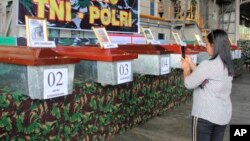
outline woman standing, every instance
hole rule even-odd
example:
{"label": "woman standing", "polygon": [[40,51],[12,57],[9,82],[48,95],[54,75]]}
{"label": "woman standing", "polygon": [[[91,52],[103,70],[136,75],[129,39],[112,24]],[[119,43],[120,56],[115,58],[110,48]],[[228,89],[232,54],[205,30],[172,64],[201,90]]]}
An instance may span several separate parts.
{"label": "woman standing", "polygon": [[213,31],[207,35],[207,44],[206,46],[210,59],[206,60],[201,63],[196,67],[192,62],[190,58],[182,59],[182,67],[184,74],[184,79],[185,87],[189,89],[194,89],[193,94],[193,105],[192,109],[193,123],[193,141],[222,141],[227,124],[230,122],[232,113],[232,107],[230,95],[231,94],[233,74],[233,64],[230,51],[230,44],[227,33],[222,30],[218,29]]}

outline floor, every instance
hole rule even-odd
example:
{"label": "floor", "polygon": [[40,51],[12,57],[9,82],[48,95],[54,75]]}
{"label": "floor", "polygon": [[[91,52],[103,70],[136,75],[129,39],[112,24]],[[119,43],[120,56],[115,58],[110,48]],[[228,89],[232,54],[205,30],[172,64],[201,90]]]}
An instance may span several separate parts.
{"label": "floor", "polygon": [[[119,135],[117,135],[110,140],[113,141],[191,141],[191,117],[190,113],[191,111],[192,101],[183,104],[175,108],[171,111],[167,112],[160,116],[154,118],[149,121],[145,124],[139,126]],[[230,124],[250,124],[250,71],[245,71],[242,75],[234,79],[233,84],[232,94],[231,95],[233,107],[233,112],[232,119]],[[224,137],[224,141],[229,141],[229,127],[227,127],[226,132]]]}

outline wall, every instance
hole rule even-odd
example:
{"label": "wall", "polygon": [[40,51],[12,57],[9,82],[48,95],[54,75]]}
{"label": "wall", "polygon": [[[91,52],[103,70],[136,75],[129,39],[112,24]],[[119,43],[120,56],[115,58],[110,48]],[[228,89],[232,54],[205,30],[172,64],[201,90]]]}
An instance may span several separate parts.
{"label": "wall", "polygon": [[140,24],[141,26],[150,27],[150,28],[155,39],[157,40],[158,36],[158,33],[163,33],[165,34],[165,38],[166,40],[170,40],[171,32],[171,27],[170,23],[169,23],[165,21],[160,21],[152,19],[146,18],[140,18]]}
{"label": "wall", "polygon": [[150,15],[150,0],[141,0],[140,3],[140,13],[141,13],[145,14]]}

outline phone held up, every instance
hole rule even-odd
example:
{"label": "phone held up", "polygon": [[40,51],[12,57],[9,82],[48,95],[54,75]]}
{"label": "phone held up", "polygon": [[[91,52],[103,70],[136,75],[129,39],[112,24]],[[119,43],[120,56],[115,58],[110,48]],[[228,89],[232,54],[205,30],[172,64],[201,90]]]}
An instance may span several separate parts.
{"label": "phone held up", "polygon": [[182,58],[185,58],[185,46],[181,46],[181,52]]}

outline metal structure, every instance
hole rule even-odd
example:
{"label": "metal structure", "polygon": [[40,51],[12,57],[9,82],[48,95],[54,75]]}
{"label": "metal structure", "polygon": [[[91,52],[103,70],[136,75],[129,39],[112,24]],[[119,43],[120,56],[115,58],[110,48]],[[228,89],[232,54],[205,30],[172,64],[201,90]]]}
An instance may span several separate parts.
{"label": "metal structure", "polygon": [[1,18],[0,23],[0,36],[7,36],[10,26],[12,17],[12,11],[13,5],[12,7],[13,1],[14,0],[1,0],[0,5],[0,20]]}
{"label": "metal structure", "polygon": [[236,6],[237,5],[237,1],[232,1],[226,0],[228,1],[222,1],[220,4],[220,13],[219,17],[220,23],[220,28],[224,29],[228,34],[230,39],[234,40],[234,43],[238,38],[237,36],[236,38],[237,32],[237,22],[236,22],[238,18],[238,14]]}

